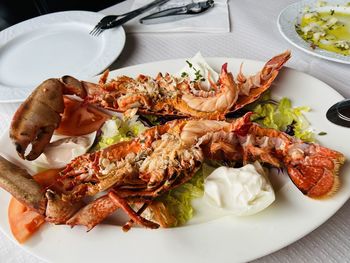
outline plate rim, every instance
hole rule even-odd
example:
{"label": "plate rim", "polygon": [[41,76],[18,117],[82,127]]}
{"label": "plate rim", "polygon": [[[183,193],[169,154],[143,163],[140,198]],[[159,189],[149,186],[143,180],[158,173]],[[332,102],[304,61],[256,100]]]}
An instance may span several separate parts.
{"label": "plate rim", "polygon": [[[8,45],[7,43],[32,31],[33,29],[32,25],[36,25],[34,31],[48,26],[44,23],[54,24],[58,24],[60,23],[59,19],[63,17],[70,22],[76,21],[84,23],[87,25],[91,25],[91,30],[96,24],[91,21],[96,19],[96,23],[105,16],[103,13],[81,10],[70,10],[68,11],[60,11],[34,17],[13,25],[0,31],[0,40],[4,40],[0,47]],[[83,77],[87,79],[97,75],[114,63],[117,58],[119,57],[125,46],[126,40],[126,34],[123,26],[104,31],[99,37],[104,43],[101,50],[102,53],[95,60],[88,68],[92,68],[87,72],[79,72]],[[15,95],[17,98],[10,98],[7,96],[3,99],[0,95],[0,103],[14,103],[23,102],[34,88],[35,87],[15,87],[9,86],[0,82],[0,91],[6,89],[9,93],[14,87],[20,95]],[[112,45],[113,40],[118,40],[118,45]]]}
{"label": "plate rim", "polygon": [[[350,56],[343,56],[339,54],[325,50],[321,49],[316,49],[314,50],[309,48],[310,44],[300,37],[295,31],[293,23],[289,23],[293,25],[293,29],[289,32],[295,32],[292,36],[297,37],[301,40],[300,44],[295,42],[287,31],[286,31],[281,22],[284,16],[289,9],[301,7],[304,5],[317,2],[317,0],[303,0],[301,1],[295,2],[289,5],[282,9],[277,18],[277,26],[280,33],[284,39],[295,47],[304,52],[310,55],[323,59],[334,62],[345,64],[350,64]],[[288,18],[288,19],[292,20],[298,17]],[[341,59],[345,57],[347,59]]]}
{"label": "plate rim", "polygon": [[[349,198],[350,192],[348,192],[346,200],[340,204],[337,205],[337,209],[330,214],[326,219],[318,224],[314,225],[305,232],[299,236],[295,238],[295,240],[281,244],[273,249],[269,250],[264,253],[257,256],[248,257],[248,260],[252,260],[272,253],[288,245],[293,243],[308,234],[331,218],[344,204]],[[139,67],[141,68],[151,64],[164,63],[183,61],[185,59],[171,59],[169,60],[165,60],[134,65],[119,69],[111,71],[110,73],[121,71],[129,70],[133,70]],[[297,74],[301,74],[306,76],[311,79],[315,80],[321,83],[338,97],[343,97],[343,96],[327,84],[324,82],[310,75],[300,71],[287,67],[287,70],[293,72],[297,72]],[[261,65],[265,63],[260,61],[255,60],[236,58],[214,57],[205,58],[210,66],[211,60],[223,61],[228,59],[239,60],[240,62],[244,61],[246,63],[255,63]],[[46,260],[46,257],[39,256],[31,251],[30,248],[26,246],[19,246],[24,249],[31,254],[44,260]],[[4,233],[3,228],[0,224],[0,230]],[[5,236],[9,237],[6,233]],[[12,239],[14,238],[9,238]]]}

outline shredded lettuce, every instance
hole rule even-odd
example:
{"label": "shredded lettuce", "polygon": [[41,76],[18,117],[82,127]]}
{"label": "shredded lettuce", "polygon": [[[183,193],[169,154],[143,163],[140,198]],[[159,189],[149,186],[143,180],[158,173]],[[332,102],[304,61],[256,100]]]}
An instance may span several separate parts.
{"label": "shredded lettuce", "polygon": [[97,146],[97,150],[105,148],[113,144],[123,141],[128,141],[142,133],[146,128],[141,122],[137,120],[136,114],[134,117],[130,118],[125,117],[122,119],[115,117],[105,122],[101,129],[102,134],[99,139]]}
{"label": "shredded lettuce", "polygon": [[157,198],[155,204],[152,209],[153,214],[153,218],[160,223],[164,227],[174,227],[183,225],[189,220],[193,217],[194,212],[192,205],[192,200],[196,198],[202,197],[204,193],[204,180],[215,168],[204,163],[201,167],[189,181],[169,191]]}
{"label": "shredded lettuce", "polygon": [[191,179],[187,183],[183,184],[178,187],[173,189],[159,197],[156,201],[161,202],[163,209],[166,208],[166,211],[161,211],[162,215],[162,225],[168,227],[174,227],[179,226],[184,224],[193,217],[194,212],[191,203],[193,199],[198,198],[203,196],[204,192],[204,180],[215,168],[208,165],[205,162],[201,167]]}
{"label": "shredded lettuce", "polygon": [[173,220],[169,226],[169,227],[173,227],[185,224],[188,220],[192,218],[193,214],[193,209],[191,204],[191,200],[202,196],[204,192],[204,183],[201,169],[195,175],[189,182],[182,185],[168,192],[160,197],[158,201],[161,201],[167,209],[169,214],[172,216]]}
{"label": "shredded lettuce", "polygon": [[251,118],[251,120],[260,124],[265,127],[270,128],[278,129],[303,140],[307,142],[314,142],[315,136],[309,126],[309,123],[305,117],[304,118],[303,112],[307,112],[310,111],[310,108],[305,106],[299,107],[292,107],[291,100],[287,98],[283,98],[278,102],[269,99],[269,94],[265,94],[261,100],[259,100],[259,103],[255,103],[251,108],[254,113]]}

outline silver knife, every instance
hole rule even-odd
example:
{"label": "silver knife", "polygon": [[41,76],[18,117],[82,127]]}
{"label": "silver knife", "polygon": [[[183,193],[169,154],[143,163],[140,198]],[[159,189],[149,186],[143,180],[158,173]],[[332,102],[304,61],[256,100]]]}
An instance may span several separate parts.
{"label": "silver knife", "polygon": [[154,24],[170,22],[177,21],[177,20],[192,17],[197,14],[202,13],[214,6],[214,1],[212,0],[207,0],[209,1],[205,1],[194,3],[193,3],[183,6],[166,9],[152,14],[144,17],[140,19],[140,23],[148,25],[150,24]]}

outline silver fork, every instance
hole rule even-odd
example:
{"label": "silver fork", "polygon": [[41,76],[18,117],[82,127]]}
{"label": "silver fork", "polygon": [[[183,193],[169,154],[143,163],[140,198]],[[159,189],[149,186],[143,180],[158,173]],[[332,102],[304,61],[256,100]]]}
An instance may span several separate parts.
{"label": "silver fork", "polygon": [[124,14],[118,15],[110,15],[103,17],[95,27],[90,32],[91,35],[96,36],[100,35],[105,29],[108,29],[113,27],[118,26],[132,19],[146,11],[157,6],[159,6],[169,1],[170,0],[155,0],[148,4],[139,8]]}
{"label": "silver fork", "polygon": [[125,16],[133,12],[134,11],[131,11],[124,14],[118,15],[108,15],[102,18],[90,32],[89,34],[93,36],[97,36],[101,34],[104,29],[102,29],[102,26],[110,24],[113,21],[122,16]]}

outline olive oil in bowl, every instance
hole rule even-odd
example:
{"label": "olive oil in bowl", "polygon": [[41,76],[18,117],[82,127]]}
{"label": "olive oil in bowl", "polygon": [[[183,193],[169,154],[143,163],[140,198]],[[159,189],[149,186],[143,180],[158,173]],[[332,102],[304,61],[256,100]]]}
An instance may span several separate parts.
{"label": "olive oil in bowl", "polygon": [[323,7],[316,11],[307,10],[303,12],[298,24],[295,25],[296,30],[300,37],[309,42],[312,48],[319,48],[347,56],[350,56],[350,7],[335,8],[329,7],[327,11],[327,7]]}

